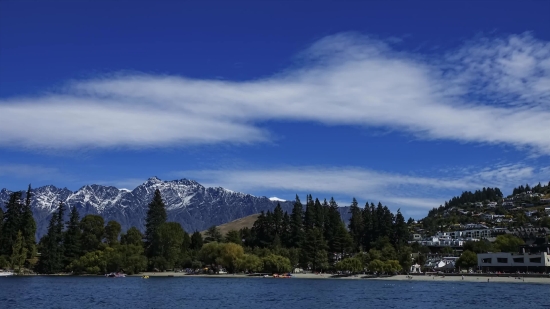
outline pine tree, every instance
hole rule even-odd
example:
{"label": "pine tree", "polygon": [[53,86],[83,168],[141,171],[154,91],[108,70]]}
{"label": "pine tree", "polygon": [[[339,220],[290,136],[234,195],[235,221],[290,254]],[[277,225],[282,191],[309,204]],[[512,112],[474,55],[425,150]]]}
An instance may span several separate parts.
{"label": "pine tree", "polygon": [[293,209],[291,214],[290,223],[290,246],[294,248],[298,248],[303,240],[304,235],[303,226],[303,218],[304,216],[302,202],[301,204],[300,200],[297,194],[296,196]]}
{"label": "pine tree", "polygon": [[283,232],[283,225],[284,213],[279,203],[277,203],[277,205],[274,210],[272,220],[273,227],[274,233],[280,237],[282,237],[281,236]]}
{"label": "pine tree", "polygon": [[20,272],[26,259],[27,255],[27,251],[26,244],[21,231],[18,231],[16,238],[16,240],[13,245],[12,250],[12,254],[10,259],[11,261],[11,266],[12,268],[17,270],[17,272]]}
{"label": "pine tree", "polygon": [[354,197],[350,206],[350,210],[351,216],[349,225],[349,229],[353,239],[355,249],[358,250],[360,249],[362,242],[363,232],[363,221],[361,209],[358,206],[357,200]]}
{"label": "pine tree", "polygon": [[219,228],[214,225],[207,229],[206,233],[205,231],[205,236],[204,241],[205,243],[212,242],[221,242],[223,238],[223,236],[220,231]]}
{"label": "pine tree", "polygon": [[[64,210],[64,206],[61,202],[56,212],[52,214],[46,235],[40,240],[40,252],[41,254],[37,268],[39,272],[48,274],[57,273],[63,270],[63,261],[64,257],[63,246],[63,237],[62,233],[63,229],[63,221],[62,221]],[[61,227],[59,226],[61,221]]]}
{"label": "pine tree", "polygon": [[325,217],[324,232],[324,237],[328,242],[330,252],[338,252],[338,248],[337,241],[336,237],[341,224],[342,224],[342,220],[339,212],[338,205],[333,197],[330,201],[326,207],[328,208],[327,213]]}
{"label": "pine tree", "polygon": [[6,205],[6,211],[4,214],[4,223],[2,227],[2,240],[1,255],[12,256],[12,248],[17,238],[18,231],[21,229],[22,215],[21,192],[12,192]]}
{"label": "pine tree", "polygon": [[404,218],[400,211],[400,209],[398,209],[395,219],[394,231],[393,235],[394,235],[393,243],[396,248],[397,248],[401,247],[404,243],[405,245],[409,239],[409,233],[407,223],[406,223]]}
{"label": "pine tree", "polygon": [[196,231],[192,234],[191,239],[190,250],[195,250],[197,251],[201,249],[203,245],[203,239],[201,233],[197,231]]}
{"label": "pine tree", "polygon": [[362,244],[363,248],[365,251],[369,251],[371,246],[371,243],[374,241],[373,236],[373,230],[372,213],[368,202],[367,202],[362,212],[363,226],[363,240]]}
{"label": "pine tree", "polygon": [[82,251],[81,246],[81,240],[80,217],[77,208],[73,206],[70,213],[69,219],[66,223],[67,228],[63,236],[64,240],[64,248],[65,264],[68,265],[72,261],[80,257]]}
{"label": "pine tree", "polygon": [[146,220],[145,243],[146,255],[150,258],[157,255],[158,248],[156,248],[155,239],[157,230],[162,224],[166,222],[167,218],[166,209],[159,189],[156,189],[154,195],[153,200],[149,203],[148,208]]}
{"label": "pine tree", "polygon": [[320,229],[316,228],[306,230],[305,240],[301,247],[301,261],[303,265],[307,266],[311,266],[312,270],[316,270],[321,269],[326,267],[328,258],[327,255],[327,246],[326,242],[323,237],[323,233]]}
{"label": "pine tree", "polygon": [[31,188],[30,184],[26,193],[25,204],[23,205],[21,219],[22,222],[21,225],[22,236],[25,242],[24,244],[27,254],[26,259],[32,259],[36,254],[36,238],[35,236],[37,227],[31,208],[32,195]]}
{"label": "pine tree", "polygon": [[290,224],[291,222],[290,217],[286,211],[285,212],[283,217],[282,232],[281,237],[283,245],[288,248],[292,247],[291,239],[292,239]]}
{"label": "pine tree", "polygon": [[315,203],[313,200],[311,195],[308,195],[307,198],[306,207],[304,215],[304,230],[306,230],[311,229],[315,227],[316,219],[316,213],[314,207],[315,207]]}

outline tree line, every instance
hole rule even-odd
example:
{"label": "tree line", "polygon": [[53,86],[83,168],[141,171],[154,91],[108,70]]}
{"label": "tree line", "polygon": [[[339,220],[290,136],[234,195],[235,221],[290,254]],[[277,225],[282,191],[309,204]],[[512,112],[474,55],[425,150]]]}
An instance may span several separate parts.
{"label": "tree line", "polygon": [[149,270],[159,271],[184,268],[218,271],[220,266],[231,272],[287,272],[297,267],[314,271],[332,271],[337,270],[359,272],[367,269],[378,272],[395,272],[409,269],[411,262],[410,257],[411,249],[408,245],[409,232],[407,224],[399,210],[394,216],[386,206],[367,203],[362,209],[354,198],[350,208],[351,218],[348,225],[341,218],[338,205],[333,199],[321,201],[308,195],[304,206],[297,195],[291,213],[284,212],[279,204],[273,211],[262,212],[251,228],[230,231],[224,236],[215,226],[208,229],[203,236],[198,230],[189,235],[178,222],[167,222],[166,207],[158,189],[149,205],[143,234],[135,226],[121,234],[121,225],[115,221],[106,222],[100,215],[87,215],[81,218],[77,209],[61,203],[51,217],[46,234],[36,243],[35,238],[36,226],[30,206],[32,194],[30,186],[23,202],[21,192],[11,193],[5,213],[0,211],[0,267],[10,267],[16,270],[31,269],[39,273],[50,274],[63,272],[97,274],[120,271],[131,274]]}

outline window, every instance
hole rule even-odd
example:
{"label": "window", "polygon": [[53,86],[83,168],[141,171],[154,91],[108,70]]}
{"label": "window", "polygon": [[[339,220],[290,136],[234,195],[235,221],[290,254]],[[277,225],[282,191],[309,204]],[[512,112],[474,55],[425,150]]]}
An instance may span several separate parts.
{"label": "window", "polygon": [[484,258],[486,259],[482,259],[482,263],[490,263],[488,264],[492,263],[492,258]]}
{"label": "window", "polygon": [[506,263],[508,262],[508,258],[497,258],[497,262],[500,263]]}
{"label": "window", "polygon": [[541,263],[541,259],[540,257],[538,258],[530,258],[530,262],[533,263]]}
{"label": "window", "polygon": [[524,259],[522,258],[515,258],[513,259],[514,263],[524,263]]}

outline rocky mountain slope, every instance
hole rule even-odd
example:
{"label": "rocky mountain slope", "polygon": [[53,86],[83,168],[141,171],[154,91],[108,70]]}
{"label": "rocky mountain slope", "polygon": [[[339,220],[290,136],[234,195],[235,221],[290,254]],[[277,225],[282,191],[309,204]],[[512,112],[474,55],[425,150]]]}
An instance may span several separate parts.
{"label": "rocky mountain slope", "polygon": [[[166,181],[153,177],[131,191],[110,186],[95,185],[87,185],[74,192],[65,188],[61,189],[51,185],[33,189],[32,207],[37,224],[37,240],[46,233],[48,223],[52,213],[57,209],[60,201],[69,207],[76,207],[80,213],[81,217],[87,214],[98,214],[104,217],[106,222],[110,220],[115,220],[122,224],[123,232],[134,225],[143,231],[147,205],[152,199],[154,191],[159,188],[167,209],[168,220],[179,222],[186,231],[191,232],[204,230],[213,225],[219,225],[263,211],[272,210],[279,202],[285,211],[292,212],[293,202],[253,196],[249,194],[235,192],[219,187],[205,187],[195,181],[186,179]],[[3,188],[0,192],[0,202],[3,208],[11,192]],[[341,211],[344,220],[348,220],[347,208],[342,207]]]}

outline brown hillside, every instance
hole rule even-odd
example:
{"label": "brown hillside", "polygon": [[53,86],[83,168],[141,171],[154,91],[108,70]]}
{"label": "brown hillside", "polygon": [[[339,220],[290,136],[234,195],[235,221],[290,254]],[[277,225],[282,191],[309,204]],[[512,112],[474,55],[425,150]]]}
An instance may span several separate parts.
{"label": "brown hillside", "polygon": [[[259,216],[259,214],[255,214],[235,220],[218,226],[222,235],[225,235],[228,231],[233,230],[239,230],[246,227],[251,228]],[[204,236],[205,231],[201,231],[201,234]]]}

